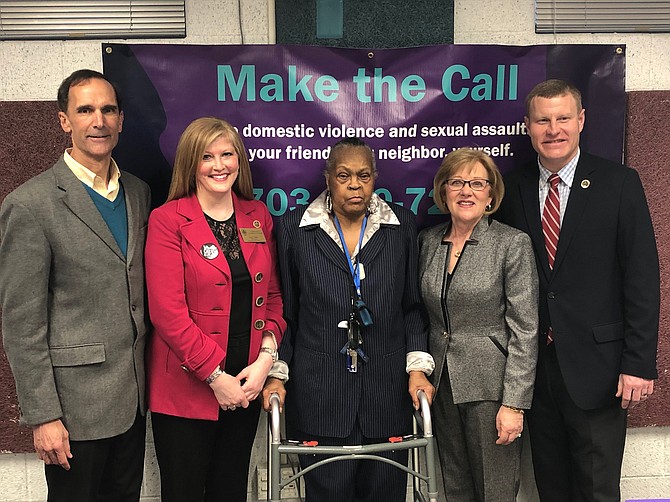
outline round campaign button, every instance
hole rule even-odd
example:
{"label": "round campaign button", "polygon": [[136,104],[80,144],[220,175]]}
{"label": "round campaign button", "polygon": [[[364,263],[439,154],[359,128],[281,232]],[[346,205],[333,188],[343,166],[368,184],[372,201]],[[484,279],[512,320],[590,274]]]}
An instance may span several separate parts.
{"label": "round campaign button", "polygon": [[219,253],[218,249],[215,244],[211,243],[206,243],[201,246],[200,252],[203,257],[209,260],[213,260],[217,257]]}

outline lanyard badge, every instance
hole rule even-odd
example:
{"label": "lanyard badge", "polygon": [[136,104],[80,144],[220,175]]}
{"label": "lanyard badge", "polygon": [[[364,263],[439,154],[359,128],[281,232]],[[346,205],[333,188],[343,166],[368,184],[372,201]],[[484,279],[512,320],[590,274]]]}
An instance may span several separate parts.
{"label": "lanyard badge", "polygon": [[[358,258],[354,266],[348,250],[339,221],[335,215],[334,220],[341,241],[344,253],[348,263],[356,294],[352,302],[353,312],[357,321],[363,326],[373,326],[373,321],[372,315],[361,296],[361,280],[360,263]],[[363,221],[359,237],[358,250],[359,248],[359,257],[362,247],[362,241],[367,222],[367,214]]]}
{"label": "lanyard badge", "polygon": [[337,327],[347,328],[347,342],[339,352],[346,355],[346,367],[348,372],[354,373],[358,371],[359,358],[364,362],[368,362],[369,358],[362,349],[363,342],[357,312],[355,305],[355,299],[352,298],[352,310],[347,321],[342,321]]}
{"label": "lanyard badge", "polygon": [[360,342],[363,342],[360,338],[360,331],[359,326],[353,315],[350,315],[347,329],[348,331],[348,341],[345,346],[346,350],[346,363],[347,371],[353,373],[357,372],[358,368],[358,354],[356,349],[360,347]]}
{"label": "lanyard badge", "polygon": [[373,326],[373,321],[372,316],[364,301],[359,297],[353,301],[353,311],[355,318],[359,325],[366,326]]}
{"label": "lanyard badge", "polygon": [[[354,373],[358,371],[358,366],[359,358],[366,363],[369,359],[361,347],[363,342],[361,332],[361,326],[373,326],[373,321],[372,314],[361,297],[361,274],[358,260],[353,265],[337,216],[334,216],[334,220],[350,270],[356,294],[351,297],[351,310],[348,321],[343,321],[337,326],[342,327],[346,324],[348,342],[343,347],[340,352],[346,355],[346,363],[347,371]],[[360,255],[363,237],[367,222],[367,214],[363,221],[359,237],[358,249]]]}

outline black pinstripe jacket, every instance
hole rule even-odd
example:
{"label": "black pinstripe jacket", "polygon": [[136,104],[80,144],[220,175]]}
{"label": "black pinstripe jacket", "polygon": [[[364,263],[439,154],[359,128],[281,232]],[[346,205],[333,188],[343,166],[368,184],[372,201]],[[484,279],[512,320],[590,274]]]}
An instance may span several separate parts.
{"label": "black pinstripe jacket", "polygon": [[379,438],[408,432],[411,425],[411,403],[408,391],[408,377],[405,371],[407,351],[427,351],[427,329],[422,315],[418,282],[418,249],[414,216],[410,211],[394,204],[388,205],[380,199],[378,212],[370,217],[360,256],[365,275],[361,284],[361,293],[374,318],[373,326],[362,328],[363,346],[370,362],[360,364],[357,374],[346,371],[346,356],[339,352],[347,341],[347,330],[337,326],[340,321],[347,320],[350,312],[352,280],[346,258],[340,246],[328,232],[327,215],[318,209],[323,207],[323,194],[307,208],[287,213],[278,224],[278,251],[284,299],[284,316],[289,324],[280,348],[280,357],[290,365],[290,379],[287,384],[286,404],[288,425],[310,434],[332,437],[348,437],[357,419],[366,438]]}

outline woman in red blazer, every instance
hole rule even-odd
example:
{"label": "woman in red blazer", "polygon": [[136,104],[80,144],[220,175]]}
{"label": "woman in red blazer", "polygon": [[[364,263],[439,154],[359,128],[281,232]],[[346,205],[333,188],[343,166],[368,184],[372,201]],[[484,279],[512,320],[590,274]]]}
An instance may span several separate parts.
{"label": "woman in red blazer", "polygon": [[250,166],[241,138],[230,124],[217,118],[200,118],[190,123],[179,140],[167,204],[151,212],[145,256],[149,305],[154,331],[149,343],[147,361],[149,406],[151,411],[155,447],[161,475],[162,502],[246,501],[248,467],[260,410],[257,397],[276,356],[277,345],[285,328],[276,264],[271,217],[263,203],[253,200]]}

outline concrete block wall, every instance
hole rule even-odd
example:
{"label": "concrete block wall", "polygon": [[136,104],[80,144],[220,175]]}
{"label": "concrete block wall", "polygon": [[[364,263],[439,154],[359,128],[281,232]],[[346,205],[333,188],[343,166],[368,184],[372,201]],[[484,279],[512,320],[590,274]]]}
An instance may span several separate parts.
{"label": "concrete block wall", "polygon": [[670,50],[670,33],[653,34],[649,33],[575,34],[535,34],[534,29],[534,0],[454,0],[454,44],[493,44],[516,45],[555,44],[626,44],[626,90],[670,90],[670,66],[667,62],[667,55]]}
{"label": "concrete block wall", "polygon": [[670,427],[658,428],[646,427],[642,428],[629,429],[622,473],[622,487],[624,499],[639,499],[670,498]]}
{"label": "concrete block wall", "polygon": [[[564,43],[625,43],[627,47],[627,91],[670,90],[670,67],[667,63],[667,55],[670,51],[670,34],[613,34],[537,35],[533,32],[533,0],[455,0],[454,8],[455,22],[454,42],[464,44],[499,44],[522,45]],[[0,72],[0,101],[52,101],[56,90],[62,79],[74,69],[85,67],[101,70],[100,41],[2,42],[0,46],[0,67],[11,70]],[[254,0],[199,0],[187,2],[187,38],[182,40],[154,40],[147,43],[185,43],[208,44],[270,43],[274,26],[269,20],[268,2]],[[643,427],[629,429],[621,483],[624,500],[670,498],[670,427]],[[36,502],[45,500],[45,489],[42,464],[33,453],[0,453],[0,502]],[[158,470],[149,434],[142,501],[160,501]],[[251,467],[265,464],[265,428],[261,426]],[[526,466],[520,502],[537,502],[537,497],[533,490],[532,478]],[[666,135],[662,140],[666,150],[670,139]],[[663,343],[667,343],[667,333],[662,331]],[[212,21],[226,19],[226,24]]]}

